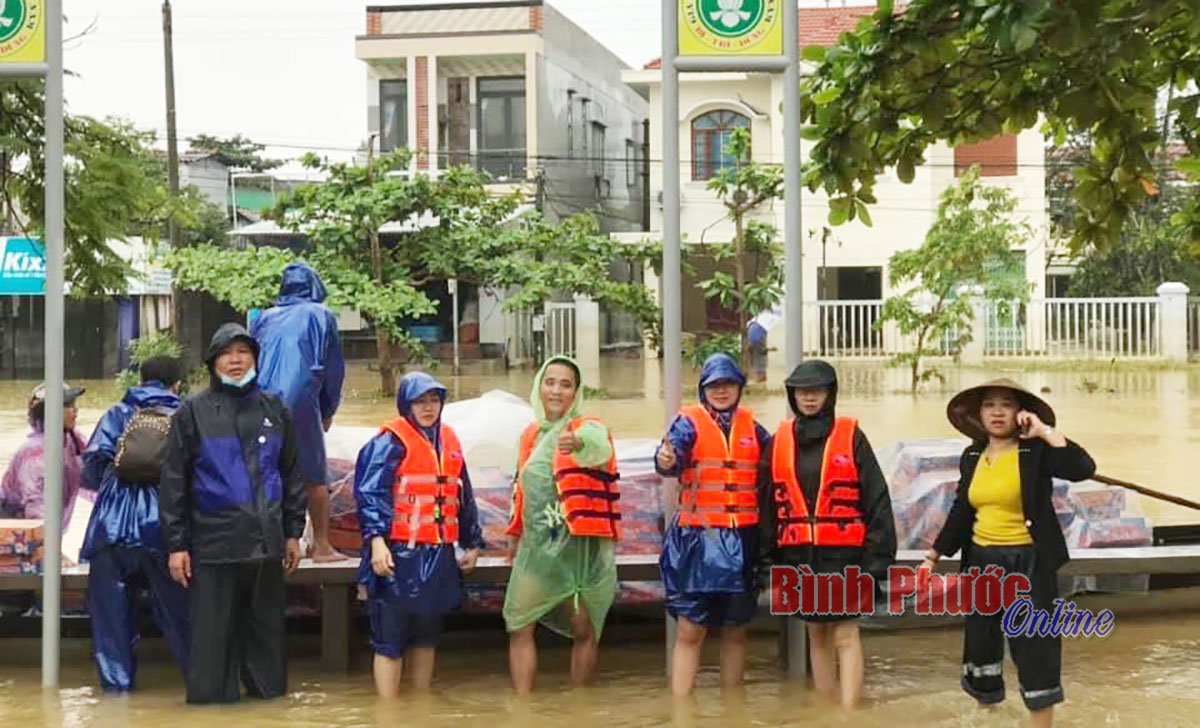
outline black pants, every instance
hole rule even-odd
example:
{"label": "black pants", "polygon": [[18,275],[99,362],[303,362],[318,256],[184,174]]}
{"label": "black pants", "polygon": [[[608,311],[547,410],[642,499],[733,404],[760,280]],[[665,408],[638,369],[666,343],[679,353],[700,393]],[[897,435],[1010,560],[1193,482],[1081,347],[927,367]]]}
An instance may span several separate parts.
{"label": "black pants", "polygon": [[[994,615],[969,614],[966,619],[961,686],[982,704],[991,704],[1003,701],[1005,692],[1002,670],[1006,637],[1002,627],[1004,610]],[[1056,636],[1019,637],[1007,638],[1010,654],[1017,668],[1020,691],[1027,708],[1035,710],[1049,707],[1064,700],[1061,684],[1061,639]],[[1057,574],[1037,568],[1036,552],[1032,546],[1016,547],[983,547],[971,546],[968,565],[983,568],[993,565],[999,565],[1006,573],[1021,573],[1030,578],[1033,607],[1053,612],[1057,588]]]}
{"label": "black pants", "polygon": [[278,697],[286,693],[285,598],[284,575],[282,564],[274,560],[235,564],[195,564],[189,590],[192,634],[187,680],[187,701],[194,704],[235,702],[239,699],[243,682],[251,695],[262,698]]}

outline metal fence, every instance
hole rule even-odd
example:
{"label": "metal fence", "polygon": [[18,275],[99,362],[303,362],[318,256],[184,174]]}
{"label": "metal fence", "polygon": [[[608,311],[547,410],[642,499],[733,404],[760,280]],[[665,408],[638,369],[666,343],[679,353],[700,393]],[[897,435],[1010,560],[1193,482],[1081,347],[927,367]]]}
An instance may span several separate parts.
{"label": "metal fence", "polygon": [[1034,299],[1027,302],[988,302],[985,306],[984,333],[985,338],[984,352],[986,356],[999,357],[1106,358],[1150,358],[1162,354],[1160,303],[1157,297],[1126,297],[1122,298],[1068,298]]}
{"label": "metal fence", "polygon": [[550,356],[561,354],[573,357],[576,356],[577,341],[576,334],[576,308],[574,303],[545,303],[545,322],[547,350],[545,355]]}

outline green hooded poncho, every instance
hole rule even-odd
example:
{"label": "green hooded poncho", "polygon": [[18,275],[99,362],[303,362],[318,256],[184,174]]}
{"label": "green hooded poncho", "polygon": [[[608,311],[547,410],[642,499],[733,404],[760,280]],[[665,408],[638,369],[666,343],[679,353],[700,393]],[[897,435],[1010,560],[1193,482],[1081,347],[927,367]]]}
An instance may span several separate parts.
{"label": "green hooded poncho", "polygon": [[[503,614],[508,632],[512,632],[538,621],[559,634],[571,637],[569,619],[573,606],[586,608],[598,641],[608,611],[617,593],[615,542],[609,539],[570,536],[561,510],[552,476],[552,459],[558,440],[569,421],[579,416],[584,397],[581,380],[569,412],[557,421],[547,421],[539,390],[547,369],[553,363],[565,363],[579,373],[579,366],[567,356],[554,356],[545,362],[535,378],[530,400],[540,427],[538,438],[520,474],[524,492],[523,531],[518,544],[506,593]],[[612,456],[607,430],[601,423],[589,422],[578,429],[577,436],[584,445],[574,456],[583,467],[601,466]]]}

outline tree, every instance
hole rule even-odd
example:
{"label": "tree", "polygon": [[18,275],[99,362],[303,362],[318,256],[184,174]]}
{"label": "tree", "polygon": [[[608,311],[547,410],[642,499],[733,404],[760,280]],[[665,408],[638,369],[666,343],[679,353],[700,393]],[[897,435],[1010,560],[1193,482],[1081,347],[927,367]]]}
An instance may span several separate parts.
{"label": "tree", "polygon": [[1029,288],[1022,276],[1007,275],[1002,271],[1011,262],[1013,248],[1021,244],[1030,231],[1024,223],[1015,222],[1011,216],[1018,202],[1008,190],[980,183],[978,166],[964,173],[958,185],[943,191],[935,220],[920,248],[896,252],[889,261],[889,285],[894,289],[906,287],[885,301],[876,329],[892,320],[902,335],[915,337],[914,347],[891,358],[891,366],[910,366],[912,391],[916,391],[922,381],[942,375],[933,367],[920,368],[923,358],[947,354],[957,356],[972,339],[973,303],[980,298],[1003,303],[1028,300]]}
{"label": "tree", "polygon": [[[913,0],[895,15],[893,0],[881,0],[877,12],[830,49],[806,48],[803,55],[818,66],[805,82],[802,115],[808,124],[803,134],[815,142],[804,181],[812,190],[822,186],[853,220],[875,201],[872,190],[878,172],[893,166],[902,181],[911,181],[927,147],[938,139],[954,145],[988,139],[1002,132],[1030,128],[1042,122],[1060,144],[1071,133],[1087,133],[1093,141],[1093,156],[1073,172],[1078,210],[1071,225],[1073,250],[1081,250],[1089,243],[1103,248],[1118,240],[1125,219],[1155,188],[1155,154],[1165,139],[1157,108],[1160,89],[1175,89],[1166,111],[1174,117],[1171,127],[1189,153],[1177,166],[1200,179],[1200,93],[1193,81],[1200,76],[1200,4],[1150,0]],[[1193,242],[1200,241],[1200,200],[1194,199],[1174,217]]]}
{"label": "tree", "polygon": [[[486,287],[519,289],[505,304],[507,308],[537,305],[557,292],[587,294],[603,304],[633,312],[648,329],[658,324],[658,310],[642,285],[612,282],[607,265],[617,259],[645,260],[655,253],[650,247],[622,245],[601,234],[591,215],[576,215],[553,227],[536,215],[515,219],[520,194],[496,195],[485,186],[486,176],[467,167],[444,170],[437,179],[395,173],[408,167],[409,154],[397,150],[366,166],[329,163],[308,154],[304,163],[325,173],[326,182],[300,187],[284,198],[271,215],[310,240],[310,248],[303,255],[325,279],[330,306],[358,308],[373,324],[378,336],[382,390],[389,395],[396,389],[389,356],[394,342],[418,359],[425,359],[423,346],[406,329],[407,322],[437,312],[437,304],[422,291],[432,281],[453,279]],[[205,246],[171,253],[167,260],[183,288],[204,290],[240,309],[265,305],[276,296],[281,269],[295,256],[289,251],[263,248],[235,251]],[[404,229],[379,240],[378,231],[391,223]]]}
{"label": "tree", "polygon": [[[777,166],[766,166],[750,160],[750,135],[746,129],[736,129],[732,133],[724,151],[735,163],[719,170],[708,183],[708,189],[716,192],[735,228],[734,239],[729,243],[714,243],[703,246],[703,253],[711,258],[718,267],[711,277],[698,283],[706,298],[718,300],[723,307],[737,310],[738,335],[718,335],[695,349],[693,358],[700,360],[717,349],[738,356],[743,372],[749,370],[748,321],[778,303],[783,294],[782,248],[778,242],[778,231],[772,224],[749,218],[761,206],[782,196],[782,169]],[[719,267],[731,260],[735,271],[732,276]],[[754,268],[747,270],[747,258],[752,258]]]}
{"label": "tree", "polygon": [[214,152],[230,167],[256,172],[263,172],[281,166],[283,162],[277,159],[264,158],[261,153],[266,149],[265,145],[256,143],[240,134],[227,138],[221,138],[201,133],[188,139],[192,148]]}
{"label": "tree", "polygon": [[[165,168],[148,147],[154,135],[140,131],[127,122],[114,119],[103,121],[84,116],[67,115],[65,122],[65,278],[74,297],[109,295],[125,291],[132,268],[111,250],[109,242],[140,235],[152,242],[160,237],[172,215],[185,229],[199,230],[201,235],[212,234],[212,212],[194,191],[173,202],[166,193]],[[0,192],[3,196],[6,227],[16,232],[40,238],[44,224],[44,93],[40,81],[0,81]]]}

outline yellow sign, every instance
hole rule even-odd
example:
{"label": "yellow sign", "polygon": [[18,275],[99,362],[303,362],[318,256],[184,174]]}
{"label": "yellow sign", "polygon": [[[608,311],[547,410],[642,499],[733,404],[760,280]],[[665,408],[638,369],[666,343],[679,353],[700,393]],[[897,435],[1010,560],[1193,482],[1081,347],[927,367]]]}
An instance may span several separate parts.
{"label": "yellow sign", "polygon": [[0,63],[39,63],[45,61],[45,7],[44,0],[0,0]]}
{"label": "yellow sign", "polygon": [[679,50],[681,56],[748,55],[783,55],[782,0],[679,0]]}

